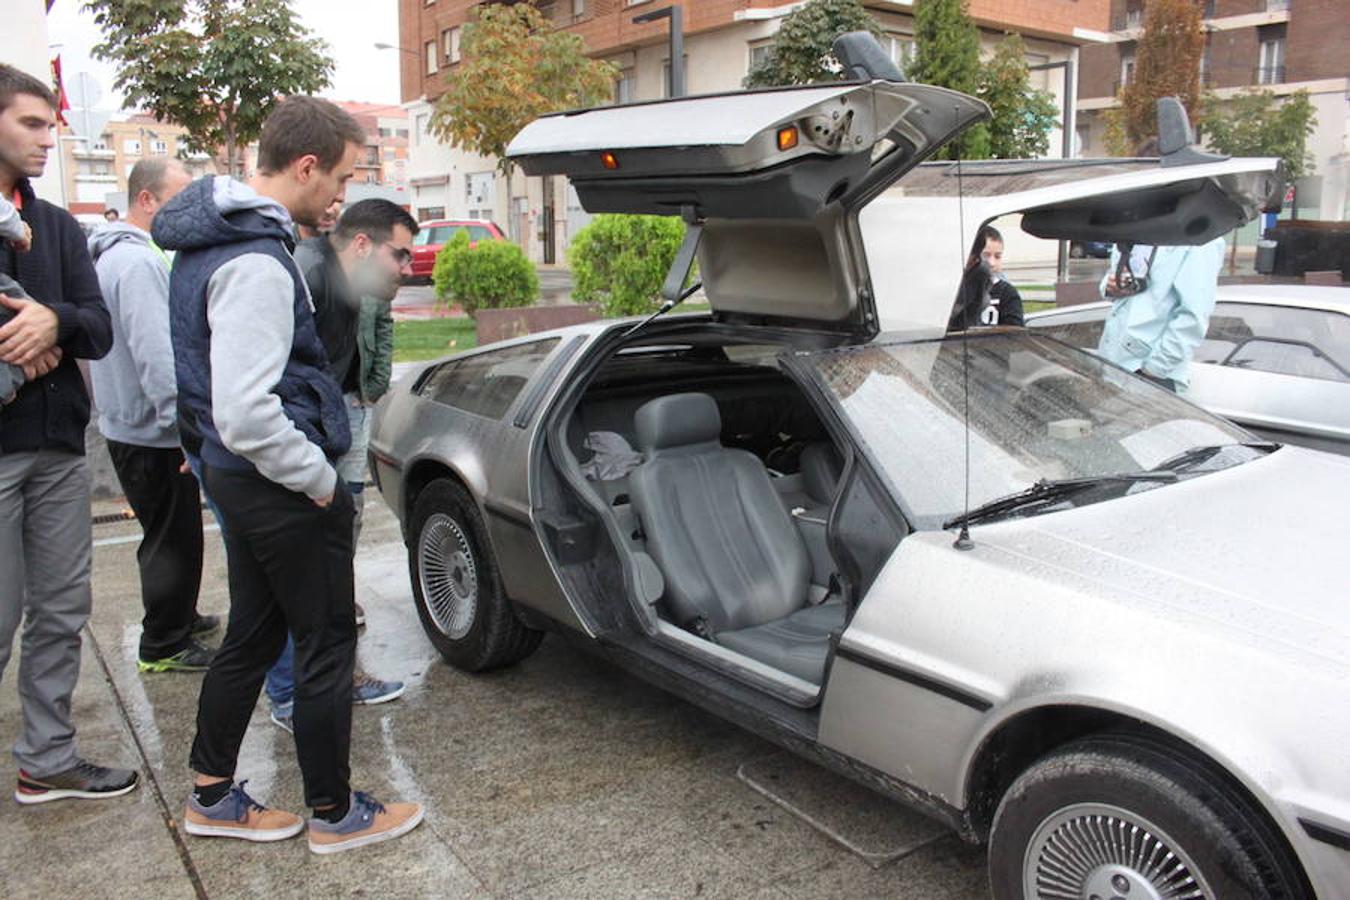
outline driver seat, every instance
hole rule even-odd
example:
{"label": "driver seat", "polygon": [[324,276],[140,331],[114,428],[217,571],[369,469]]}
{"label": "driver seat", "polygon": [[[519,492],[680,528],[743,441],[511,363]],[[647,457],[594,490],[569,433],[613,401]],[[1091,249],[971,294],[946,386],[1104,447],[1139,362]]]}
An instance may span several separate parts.
{"label": "driver seat", "polygon": [[832,635],[844,629],[846,611],[842,601],[807,606],[811,562],[799,533],[780,500],[763,463],[750,452],[722,447],[720,413],[711,395],[684,393],[655,398],[640,407],[635,416],[637,439],[645,460],[630,476],[629,491],[651,554],[663,573],[666,585],[665,602],[677,625],[692,628],[721,645],[814,684],[822,683]]}

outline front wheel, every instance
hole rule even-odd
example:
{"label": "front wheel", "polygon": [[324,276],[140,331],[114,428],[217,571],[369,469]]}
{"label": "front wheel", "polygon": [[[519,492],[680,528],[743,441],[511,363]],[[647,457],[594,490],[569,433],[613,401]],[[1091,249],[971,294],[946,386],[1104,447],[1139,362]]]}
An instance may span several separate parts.
{"label": "front wheel", "polygon": [[994,821],[989,850],[990,881],[996,900],[1305,900],[1307,896],[1299,870],[1273,827],[1217,775],[1170,752],[1163,744],[1141,737],[1114,735],[1084,739],[1050,754],[1018,777],[1003,797]]}
{"label": "front wheel", "polygon": [[491,551],[483,521],[471,496],[461,485],[443,478],[426,486],[417,497],[410,522],[409,567],[416,607],[425,632],[445,660],[456,667],[473,673],[511,664],[529,656],[539,645],[543,633],[521,624],[504,592],[496,560]]}

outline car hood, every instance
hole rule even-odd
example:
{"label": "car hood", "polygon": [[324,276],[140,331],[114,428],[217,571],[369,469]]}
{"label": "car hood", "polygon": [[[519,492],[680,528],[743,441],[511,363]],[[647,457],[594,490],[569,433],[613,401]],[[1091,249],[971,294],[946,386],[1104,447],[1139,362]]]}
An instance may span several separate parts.
{"label": "car hood", "polygon": [[1049,579],[1092,582],[1100,592],[1140,606],[1153,606],[1171,626],[1186,623],[1223,631],[1274,650],[1275,646],[1334,668],[1350,670],[1350,598],[1345,557],[1344,508],[1350,497],[1350,459],[1295,447],[1287,447],[1248,463],[1137,494],[1068,511],[971,529],[976,544],[992,545],[1032,563]]}

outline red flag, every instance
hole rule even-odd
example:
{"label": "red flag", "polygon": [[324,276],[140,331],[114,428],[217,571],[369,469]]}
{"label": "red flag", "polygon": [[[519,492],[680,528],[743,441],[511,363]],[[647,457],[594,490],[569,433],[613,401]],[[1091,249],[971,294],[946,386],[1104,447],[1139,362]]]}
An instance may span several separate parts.
{"label": "red flag", "polygon": [[71,107],[64,87],[60,54],[58,54],[51,62],[53,81],[58,101],[57,115],[61,124],[68,126],[69,124],[65,114]]}

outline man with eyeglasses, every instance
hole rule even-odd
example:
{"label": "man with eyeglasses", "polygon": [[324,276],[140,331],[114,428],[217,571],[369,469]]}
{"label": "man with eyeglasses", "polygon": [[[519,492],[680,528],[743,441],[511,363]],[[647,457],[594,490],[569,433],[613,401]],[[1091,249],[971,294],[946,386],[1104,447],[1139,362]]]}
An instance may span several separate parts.
{"label": "man with eyeglasses", "polygon": [[[392,319],[389,308],[404,275],[410,273],[412,239],[419,228],[414,218],[400,206],[385,199],[366,199],[353,204],[342,212],[333,231],[300,242],[294,255],[310,291],[318,334],[329,359],[329,373],[342,387],[352,435],[351,448],[336,461],[337,476],[344,481],[354,501],[353,546],[357,543],[361,529],[370,413],[373,406],[389,387],[392,359]],[[290,731],[293,694],[292,647],[289,641],[277,664],[268,674],[266,687],[274,723]],[[396,699],[403,691],[403,683],[381,681],[358,671],[353,687],[353,703],[372,704]],[[364,608],[356,603],[357,626],[365,624]]]}

